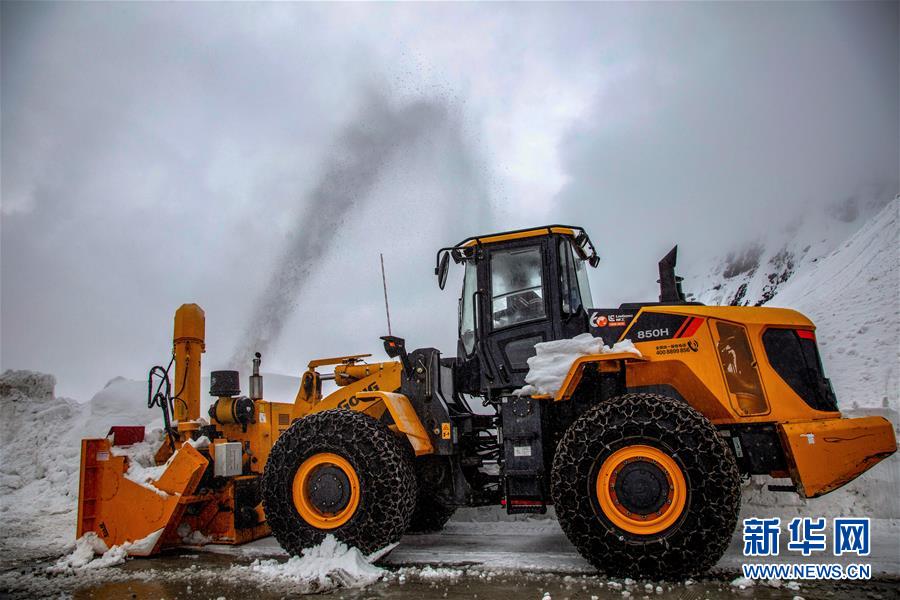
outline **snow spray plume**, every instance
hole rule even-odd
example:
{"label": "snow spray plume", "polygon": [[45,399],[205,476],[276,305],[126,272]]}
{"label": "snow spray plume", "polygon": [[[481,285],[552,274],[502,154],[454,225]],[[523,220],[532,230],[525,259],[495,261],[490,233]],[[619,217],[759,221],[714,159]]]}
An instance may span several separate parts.
{"label": "snow spray plume", "polygon": [[231,365],[235,367],[244,364],[256,351],[265,353],[276,340],[295,307],[300,292],[338,236],[343,221],[359,203],[366,202],[380,176],[402,150],[408,148],[425,135],[437,129],[448,117],[447,106],[438,100],[421,100],[395,107],[376,97],[372,99],[356,118],[343,129],[332,154],[324,164],[321,178],[305,199],[306,209],[297,221],[294,233],[253,311],[245,332],[232,356]]}

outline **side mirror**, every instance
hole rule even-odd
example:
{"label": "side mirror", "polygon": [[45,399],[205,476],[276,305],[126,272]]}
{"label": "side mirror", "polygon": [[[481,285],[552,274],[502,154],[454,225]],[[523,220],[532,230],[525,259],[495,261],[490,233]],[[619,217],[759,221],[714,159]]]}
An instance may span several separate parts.
{"label": "side mirror", "polygon": [[387,355],[391,358],[400,357],[402,365],[407,377],[411,377],[412,373],[411,363],[405,348],[405,339],[394,336],[381,336],[384,343],[384,348]]}
{"label": "side mirror", "polygon": [[595,268],[599,265],[600,261],[600,257],[598,255],[594,254],[588,260],[589,263],[591,267]]}
{"label": "side mirror", "polygon": [[441,257],[439,266],[436,270],[436,274],[438,278],[439,289],[443,290],[445,286],[448,274],[450,254],[449,252],[444,252]]}
{"label": "side mirror", "polygon": [[405,350],[405,339],[394,336],[382,336],[381,338],[384,342],[384,349],[389,358],[395,358],[401,355]]}

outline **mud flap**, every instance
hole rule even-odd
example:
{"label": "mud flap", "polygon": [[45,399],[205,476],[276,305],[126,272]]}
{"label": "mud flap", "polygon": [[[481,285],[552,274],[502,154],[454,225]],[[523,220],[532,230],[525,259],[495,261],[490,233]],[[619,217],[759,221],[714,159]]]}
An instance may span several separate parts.
{"label": "mud flap", "polygon": [[873,416],[853,419],[832,419],[780,424],[779,431],[788,460],[790,474],[801,497],[813,498],[830,492],[848,483],[876,464],[896,451],[897,447],[892,424],[882,417]]}
{"label": "mud flap", "polygon": [[92,531],[108,546],[130,544],[129,554],[142,556],[154,554],[160,550],[164,539],[176,529],[186,506],[183,499],[194,492],[208,464],[207,459],[187,442],[173,456],[162,476],[148,488],[126,478],[127,462],[126,457],[113,455],[109,439],[82,439],[77,530],[77,538]]}

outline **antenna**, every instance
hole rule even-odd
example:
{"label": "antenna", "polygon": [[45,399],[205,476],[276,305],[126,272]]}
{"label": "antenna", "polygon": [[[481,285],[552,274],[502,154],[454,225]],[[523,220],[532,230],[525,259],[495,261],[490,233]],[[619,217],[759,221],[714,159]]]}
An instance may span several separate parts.
{"label": "antenna", "polygon": [[380,253],[381,271],[383,284],[385,307],[386,311],[388,331],[388,335],[391,336],[392,335],[391,328],[390,316],[386,282],[384,265],[383,254]]}

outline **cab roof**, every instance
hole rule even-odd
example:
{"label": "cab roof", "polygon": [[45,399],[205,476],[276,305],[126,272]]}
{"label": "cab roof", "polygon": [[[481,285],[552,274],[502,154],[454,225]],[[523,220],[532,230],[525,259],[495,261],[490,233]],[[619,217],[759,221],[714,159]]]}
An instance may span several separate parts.
{"label": "cab roof", "polygon": [[549,235],[554,233],[569,236],[574,238],[580,233],[586,235],[582,228],[563,225],[549,225],[547,226],[537,227],[490,234],[470,237],[457,244],[455,248],[469,247],[481,244],[490,244],[533,237]]}
{"label": "cab roof", "polygon": [[446,277],[446,268],[442,277],[441,258],[445,253],[452,257],[455,263],[459,263],[472,258],[478,254],[478,247],[523,239],[554,235],[568,236],[573,242],[573,247],[582,260],[586,260],[592,267],[596,267],[600,260],[588,235],[584,229],[576,226],[554,224],[543,226],[470,237],[463,240],[456,245],[439,249],[436,254],[435,273],[439,279],[441,290]]}
{"label": "cab roof", "polygon": [[582,259],[590,260],[594,267],[598,260],[596,251],[586,231],[582,227],[567,225],[554,224],[543,226],[495,233],[467,238],[450,248],[441,249],[438,254],[445,250],[451,250],[454,258],[458,262],[470,253],[466,251],[482,245],[487,245],[555,234],[566,236],[572,238],[576,250]]}

